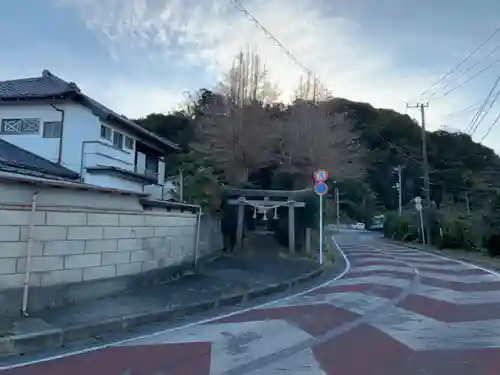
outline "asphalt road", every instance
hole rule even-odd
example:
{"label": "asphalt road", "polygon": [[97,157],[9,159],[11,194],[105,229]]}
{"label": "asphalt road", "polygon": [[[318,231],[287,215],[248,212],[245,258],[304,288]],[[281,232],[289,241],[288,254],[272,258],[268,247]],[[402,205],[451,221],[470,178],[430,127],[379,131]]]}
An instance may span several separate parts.
{"label": "asphalt road", "polygon": [[289,374],[314,375],[500,375],[500,275],[469,265],[421,253],[415,250],[383,242],[370,234],[346,233],[335,237],[348,259],[350,267],[341,278],[299,295],[245,311],[173,330],[160,332],[110,347],[17,367],[0,372],[11,375],[231,375],[272,375]]}

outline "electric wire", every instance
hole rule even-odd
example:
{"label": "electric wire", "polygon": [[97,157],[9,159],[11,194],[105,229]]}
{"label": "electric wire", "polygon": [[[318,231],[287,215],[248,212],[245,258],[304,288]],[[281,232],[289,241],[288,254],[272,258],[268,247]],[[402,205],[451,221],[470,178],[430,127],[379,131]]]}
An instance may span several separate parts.
{"label": "electric wire", "polygon": [[[470,134],[471,135],[476,131],[479,125],[485,117],[484,110],[485,107],[492,96],[494,92],[500,81],[500,74],[495,81],[487,96],[478,110],[472,119],[468,127],[467,128],[466,133]],[[480,122],[478,123],[479,118],[483,113],[483,116]],[[498,97],[498,94],[495,98],[495,102]],[[488,110],[491,109],[491,105]]]}
{"label": "electric wire", "polygon": [[487,131],[483,136],[480,141],[481,144],[486,138],[487,138],[491,131],[499,121],[500,119],[500,111],[499,113],[495,119],[489,127]]}
{"label": "electric wire", "polygon": [[[291,60],[308,74],[312,76],[317,80],[314,72],[304,64],[281,42],[247,9],[237,0],[230,0],[237,9],[246,15],[246,17],[254,23],[266,36],[273,41],[275,45],[282,49]],[[425,90],[420,96],[424,95],[427,92],[445,79],[453,73],[466,62],[497,34],[500,32],[500,27],[498,27],[490,36],[477,47],[465,58],[453,68],[434,83],[429,89]],[[402,150],[400,146],[395,144],[384,137],[377,131],[372,129],[377,136],[386,142],[403,156],[420,164],[422,161]],[[467,80],[456,86],[442,96],[446,96],[457,89],[491,68],[500,61],[500,58]],[[478,105],[476,104],[465,108],[460,111],[469,110]],[[430,174],[438,173],[441,171],[430,171]],[[482,105],[483,109],[487,102],[487,99]],[[497,121],[500,121],[500,116],[499,114]],[[433,185],[432,180],[429,184]],[[500,90],[498,94],[500,95]]]}
{"label": "electric wire", "polygon": [[[500,60],[496,60],[495,62],[491,63],[485,68],[484,68],[478,72],[474,76],[467,78],[467,80],[456,86],[451,90],[445,92],[447,93],[439,98],[441,98],[445,96],[463,86],[479,76],[480,75],[488,70],[500,61]],[[477,66],[481,63],[487,58],[494,54],[494,53],[500,49],[500,44],[499,44],[494,48],[486,55],[481,59],[477,61],[460,74],[456,79],[458,79],[465,76]],[[445,90],[450,86],[452,81],[448,81],[445,85],[440,88],[435,90],[430,96],[429,99],[435,97],[439,91]]]}
{"label": "electric wire", "polygon": [[424,95],[430,90],[454,73],[458,69],[471,58],[483,47],[500,32],[500,26],[482,42],[471,52],[467,56],[451,69],[437,80],[427,89],[422,92],[419,96],[420,99]]}

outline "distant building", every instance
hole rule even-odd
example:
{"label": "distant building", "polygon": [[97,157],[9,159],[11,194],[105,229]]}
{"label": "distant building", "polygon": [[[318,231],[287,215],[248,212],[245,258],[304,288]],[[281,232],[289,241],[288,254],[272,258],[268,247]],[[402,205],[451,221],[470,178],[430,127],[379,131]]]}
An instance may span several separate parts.
{"label": "distant building", "polygon": [[[75,83],[65,81],[45,69],[41,76],[0,82],[0,140],[7,141],[0,143],[0,159],[7,155],[7,161],[1,160],[0,168],[11,168],[13,164],[19,164],[16,168],[24,165],[26,173],[36,168],[40,174],[45,169],[56,178],[61,178],[61,174],[70,179],[75,179],[88,184],[117,189],[148,192],[156,199],[169,199],[174,185],[165,181],[166,169],[165,156],[180,149],[176,144],[154,134],[125,117],[104,106],[83,93]],[[19,149],[27,151],[23,154]]]}

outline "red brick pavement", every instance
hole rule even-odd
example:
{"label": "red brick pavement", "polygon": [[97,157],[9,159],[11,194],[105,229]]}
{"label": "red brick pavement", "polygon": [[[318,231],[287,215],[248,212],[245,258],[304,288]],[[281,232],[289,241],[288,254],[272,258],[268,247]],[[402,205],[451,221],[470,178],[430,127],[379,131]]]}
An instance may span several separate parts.
{"label": "red brick pavement", "polygon": [[409,348],[372,327],[367,325],[361,325],[340,336],[316,346],[312,349],[316,358],[325,372],[329,375],[411,375],[411,373],[401,371],[406,369],[404,364],[413,353]]}
{"label": "red brick pavement", "polygon": [[352,321],[361,316],[348,310],[325,304],[318,303],[311,305],[295,306],[264,309],[253,310],[249,311],[212,322],[209,324],[228,323],[267,320],[285,320],[300,328],[311,335],[316,336],[323,334],[341,325]]}
{"label": "red brick pavement", "polygon": [[411,280],[415,278],[415,274],[409,272],[389,271],[380,271],[376,270],[368,271],[358,270],[354,270],[343,278],[345,279],[351,279],[368,277],[373,276],[383,276],[396,278],[400,279]]}
{"label": "red brick pavement", "polygon": [[467,283],[437,279],[438,278],[421,277],[421,284],[424,285],[435,286],[439,287],[463,292],[496,291],[500,290],[500,281],[496,281],[477,283]]}
{"label": "red brick pavement", "polygon": [[307,294],[311,296],[318,295],[324,295],[338,293],[350,293],[354,292],[359,293],[374,295],[384,298],[393,299],[399,296],[404,290],[395,286],[383,285],[371,283],[361,283],[359,284],[335,286],[321,288],[310,293]]}
{"label": "red brick pavement", "polygon": [[500,349],[486,348],[482,349],[426,351],[416,352],[369,325],[361,325],[340,336],[312,348],[316,358],[325,372],[329,375],[462,375],[500,375]]}
{"label": "red brick pavement", "polygon": [[[500,348],[488,348],[464,350],[440,350],[415,352],[398,340],[366,323],[355,327],[347,332],[320,344],[315,345],[312,349],[317,361],[328,375],[500,375]],[[160,339],[156,345],[114,347],[2,372],[9,375],[208,375],[210,367],[211,342],[162,344]],[[349,307],[349,294],[354,292],[390,300],[400,296],[404,289],[396,286],[383,285],[361,281],[351,285],[338,285],[332,284],[308,293],[305,297],[318,297],[318,302],[306,305],[273,307],[252,310],[205,324],[215,327],[219,324],[266,320],[285,320],[313,336],[318,337],[357,319],[360,315],[347,309],[320,302],[320,296],[332,294],[332,304],[345,298]],[[466,305],[454,304],[419,295],[411,294],[396,307],[443,322],[459,322],[500,319],[500,303]],[[438,275],[478,275],[485,274],[483,270],[474,269],[454,271],[430,269],[427,265],[451,264],[450,262],[438,260],[422,255],[422,263],[413,265],[420,270],[438,273],[435,278],[421,277],[422,284],[463,292],[500,290],[500,281],[475,283],[451,282],[440,279]],[[399,266],[394,260],[362,262],[358,261],[368,255],[366,251],[360,256],[353,256],[352,269],[344,278],[356,281],[357,277],[384,276],[395,279],[415,280],[416,275],[410,272],[387,271],[365,271],[358,267],[371,265],[397,267],[409,271],[408,266],[403,263]]]}
{"label": "red brick pavement", "polygon": [[443,322],[460,322],[484,320],[500,319],[500,302],[496,303],[467,304],[461,305],[457,304],[417,295],[411,295],[397,305],[398,307],[421,314]]}
{"label": "red brick pavement", "polygon": [[114,347],[64,358],[57,360],[15,369],[3,371],[2,374],[9,375],[158,375],[210,375],[210,343],[180,343],[178,344],[163,344],[139,346],[130,346]]}
{"label": "red brick pavement", "polygon": [[411,265],[416,268],[421,272],[428,272],[437,273],[445,275],[465,276],[482,275],[487,275],[488,273],[482,270],[474,268],[457,270],[443,269],[435,270],[437,269],[418,265]]}

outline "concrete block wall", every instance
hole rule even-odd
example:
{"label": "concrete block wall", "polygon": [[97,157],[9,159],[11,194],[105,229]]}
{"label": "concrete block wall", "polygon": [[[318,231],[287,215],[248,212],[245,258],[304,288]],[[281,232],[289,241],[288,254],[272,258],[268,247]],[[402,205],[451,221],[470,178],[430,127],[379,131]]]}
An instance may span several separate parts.
{"label": "concrete block wall", "polygon": [[[32,269],[30,286],[46,286],[95,280],[135,274],[155,269],[172,266],[193,259],[195,247],[196,215],[189,213],[146,211],[129,213],[116,211],[100,212],[89,210],[73,210],[42,208],[35,213],[34,241],[32,247]],[[18,209],[2,207],[0,211],[0,290],[19,288],[23,285],[29,234],[29,226],[31,213],[28,208]]]}

